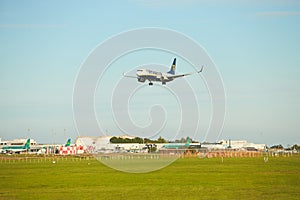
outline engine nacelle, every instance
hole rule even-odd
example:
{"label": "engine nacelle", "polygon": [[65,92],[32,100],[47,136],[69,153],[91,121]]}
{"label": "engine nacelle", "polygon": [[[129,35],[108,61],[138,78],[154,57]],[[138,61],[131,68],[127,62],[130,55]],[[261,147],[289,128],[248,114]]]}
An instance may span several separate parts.
{"label": "engine nacelle", "polygon": [[138,80],[140,82],[145,82],[145,78],[141,77],[139,77]]}

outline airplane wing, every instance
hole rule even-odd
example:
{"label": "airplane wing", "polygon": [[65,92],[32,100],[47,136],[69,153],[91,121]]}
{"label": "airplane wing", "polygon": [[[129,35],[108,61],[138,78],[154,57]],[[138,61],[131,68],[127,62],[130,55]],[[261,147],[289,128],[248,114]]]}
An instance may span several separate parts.
{"label": "airplane wing", "polygon": [[123,76],[129,78],[139,78],[137,76],[133,76],[127,75],[124,73],[123,72]]}
{"label": "airplane wing", "polygon": [[181,74],[168,76],[169,78],[173,78],[173,79],[185,76],[187,76],[192,74],[199,73],[203,71],[203,65],[201,69],[202,70],[197,71],[184,74]]}

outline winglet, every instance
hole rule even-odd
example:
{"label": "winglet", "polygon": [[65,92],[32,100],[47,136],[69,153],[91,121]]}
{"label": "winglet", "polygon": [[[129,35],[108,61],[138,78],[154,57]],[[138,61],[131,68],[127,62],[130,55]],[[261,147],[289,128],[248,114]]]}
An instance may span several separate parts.
{"label": "winglet", "polygon": [[201,70],[198,71],[198,73],[202,72],[204,67],[202,64]]}

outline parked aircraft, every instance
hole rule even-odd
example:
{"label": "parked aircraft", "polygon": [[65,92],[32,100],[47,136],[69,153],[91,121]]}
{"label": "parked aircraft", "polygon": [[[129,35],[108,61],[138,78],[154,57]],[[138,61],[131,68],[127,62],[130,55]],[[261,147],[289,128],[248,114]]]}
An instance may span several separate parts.
{"label": "parked aircraft", "polygon": [[191,140],[189,138],[186,143],[171,143],[163,145],[162,148],[169,149],[179,149],[188,148],[190,145]]}
{"label": "parked aircraft", "polygon": [[176,58],[174,58],[173,62],[170,69],[171,70],[166,73],[164,72],[159,72],[147,69],[138,69],[136,73],[136,76],[130,76],[123,74],[124,77],[135,78],[140,82],[145,82],[147,79],[149,82],[149,86],[153,85],[152,81],[153,82],[160,82],[164,85],[168,82],[172,81],[177,78],[190,75],[195,73],[199,73],[202,72],[203,68],[203,65],[201,69],[201,70],[194,72],[184,74],[180,74],[176,75],[175,73],[176,67]]}
{"label": "parked aircraft", "polygon": [[30,139],[27,139],[26,143],[22,146],[21,145],[17,145],[3,146],[2,149],[3,153],[5,151],[7,153],[16,153],[25,152],[29,150],[30,148]]}

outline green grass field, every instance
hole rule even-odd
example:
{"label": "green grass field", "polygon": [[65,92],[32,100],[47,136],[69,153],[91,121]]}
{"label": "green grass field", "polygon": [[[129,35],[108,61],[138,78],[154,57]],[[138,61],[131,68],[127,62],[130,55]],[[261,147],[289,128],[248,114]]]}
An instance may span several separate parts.
{"label": "green grass field", "polygon": [[300,156],[293,156],[291,157],[270,157],[268,162],[264,162],[263,157],[255,158],[224,158],[223,163],[221,158],[193,158],[179,159],[167,167],[155,172],[140,174],[132,174],[117,171],[107,167],[96,160],[88,160],[74,161],[69,156],[68,160],[59,160],[54,164],[49,160],[30,162],[25,163],[20,161],[0,163],[0,199],[112,199],[225,199],[300,199]]}

